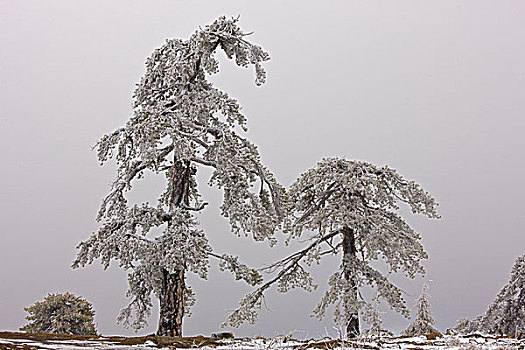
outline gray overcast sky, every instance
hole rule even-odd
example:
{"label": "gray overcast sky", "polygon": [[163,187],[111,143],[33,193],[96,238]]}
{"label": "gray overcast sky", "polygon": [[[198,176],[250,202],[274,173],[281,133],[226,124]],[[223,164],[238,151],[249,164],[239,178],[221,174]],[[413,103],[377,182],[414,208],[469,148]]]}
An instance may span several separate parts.
{"label": "gray overcast sky", "polygon": [[[15,330],[25,323],[23,309],[51,292],[74,292],[94,303],[99,332],[106,334],[134,334],[114,323],[119,309],[125,306],[126,274],[114,266],[104,272],[99,265],[73,271],[69,267],[75,255],[75,246],[97,228],[94,217],[113,177],[113,166],[100,167],[91,148],[101,136],[124,124],[131,112],[131,93],[144,71],[145,58],[167,38],[188,38],[198,26],[206,25],[220,15],[241,16],[241,28],[256,32],[249,38],[266,49],[273,58],[266,64],[268,83],[256,88],[253,74],[223,60],[220,73],[212,81],[239,100],[249,121],[248,137],[258,145],[264,161],[285,186],[323,157],[339,156],[393,167],[407,178],[414,179],[438,199],[442,221],[431,221],[407,215],[409,221],[421,234],[430,259],[425,262],[437,327],[444,331],[459,318],[480,315],[508,279],[513,260],[524,252],[524,190],[525,72],[524,1],[234,1],[44,1],[0,0],[0,220],[2,224],[0,251],[0,330]],[[262,313],[260,323],[235,330],[237,335],[268,335],[295,330],[298,337],[334,334],[330,316],[321,323],[309,317],[336,262],[326,262],[316,270],[320,290],[311,294],[299,290],[286,295],[268,294],[269,311]],[[185,334],[210,334],[248,288],[212,267],[208,282],[190,277],[198,298],[192,317],[185,320]],[[200,219],[217,251],[235,251],[250,263],[263,264],[283,252],[279,249],[270,251],[263,245],[253,246],[249,239],[232,237],[216,208],[221,192],[207,189],[203,181],[202,190],[213,202]],[[411,307],[424,281],[397,279]],[[143,185],[137,185],[137,196],[151,196],[162,184],[148,177]],[[409,321],[389,311],[385,326],[397,332],[406,327]],[[141,334],[154,333],[157,321],[156,313]]]}

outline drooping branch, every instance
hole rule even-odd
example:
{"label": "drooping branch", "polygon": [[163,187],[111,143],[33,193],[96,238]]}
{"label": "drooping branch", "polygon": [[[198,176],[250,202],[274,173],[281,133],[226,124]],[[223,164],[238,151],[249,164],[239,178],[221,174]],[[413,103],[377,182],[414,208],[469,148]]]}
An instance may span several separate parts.
{"label": "drooping branch", "polygon": [[288,267],[303,259],[312,249],[316,248],[319,244],[327,241],[336,236],[340,233],[340,230],[336,230],[315,240],[315,241],[305,248],[288,256],[283,259],[273,263],[261,269],[261,271],[269,273],[273,272],[280,267],[287,265]]}
{"label": "drooping branch", "polygon": [[240,262],[239,261],[238,257],[224,254],[223,255],[219,255],[209,251],[208,255],[217,258],[220,262],[219,266],[221,271],[228,270],[234,274],[236,280],[243,280],[247,283],[253,286],[261,283],[263,279],[259,272],[256,269],[250,268],[246,265]]}
{"label": "drooping branch", "polygon": [[228,324],[234,327],[236,327],[246,321],[253,323],[257,320],[256,312],[253,308],[258,308],[261,304],[264,297],[264,292],[274,284],[280,281],[288,274],[296,269],[305,270],[298,264],[302,259],[306,257],[309,252],[320,244],[339,234],[339,230],[337,230],[321,237],[307,247],[295,253],[290,256],[267,267],[260,270],[263,270],[272,272],[279,268],[281,268],[277,275],[244,297],[239,304],[239,308],[233,311],[228,317],[224,325]]}
{"label": "drooping branch", "polygon": [[[105,211],[109,203],[110,209],[118,202],[123,200],[123,192],[130,184],[135,177],[144,170],[153,164],[153,161],[135,160],[130,167],[125,169],[114,182],[111,191],[104,199],[98,212],[97,221],[99,221],[105,216],[110,216],[112,210]],[[159,163],[163,161],[169,153],[173,151],[175,145],[171,144],[161,149],[160,149],[155,161]]]}
{"label": "drooping branch", "polygon": [[[258,241],[268,240],[271,245],[275,244],[274,234],[282,219],[282,197],[284,190],[277,182],[273,176],[260,162],[260,156],[255,145],[233,132],[226,131],[223,138],[216,141],[210,149],[203,155],[205,160],[215,161],[216,166],[208,184],[224,189],[224,194],[221,212],[229,221],[232,228],[232,232],[238,235],[243,234],[252,234],[254,239]],[[259,179],[265,188],[258,193],[254,191],[253,187]]]}

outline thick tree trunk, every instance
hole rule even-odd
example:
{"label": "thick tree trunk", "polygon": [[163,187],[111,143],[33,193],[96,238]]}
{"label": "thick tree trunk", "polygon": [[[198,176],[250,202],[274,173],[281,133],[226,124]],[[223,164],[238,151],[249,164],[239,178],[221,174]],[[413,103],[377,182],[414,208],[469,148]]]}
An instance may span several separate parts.
{"label": "thick tree trunk", "polygon": [[185,270],[180,270],[174,273],[170,273],[166,270],[163,270],[163,274],[162,289],[160,297],[160,314],[157,335],[161,336],[182,337],[182,325],[184,313]]}
{"label": "thick tree trunk", "polygon": [[184,205],[188,205],[189,198],[188,197],[189,193],[188,191],[190,179],[191,175],[192,175],[189,162],[185,161],[175,160],[173,168],[173,175],[171,192],[170,199],[170,210],[174,210],[176,207],[180,207]]}
{"label": "thick tree trunk", "polygon": [[[350,283],[350,289],[349,293],[352,293],[351,298],[357,301],[358,297],[358,292],[357,279],[355,275],[352,275],[352,271],[346,266],[349,262],[356,260],[357,251],[355,241],[355,235],[353,230],[347,226],[342,228],[343,240],[343,253],[344,275],[345,279]],[[347,337],[352,338],[358,337],[360,333],[359,318],[358,310],[352,309],[346,311],[348,318],[348,323],[346,327]]]}
{"label": "thick tree trunk", "polygon": [[[160,298],[160,312],[157,336],[169,336],[182,337],[182,330],[185,302],[184,298],[185,284],[185,268],[183,265],[181,269],[171,273],[165,269],[162,270],[162,288]],[[190,181],[191,170],[188,162],[183,162],[179,160],[174,160],[173,175],[170,199],[170,212],[184,205],[188,205],[188,189]]]}

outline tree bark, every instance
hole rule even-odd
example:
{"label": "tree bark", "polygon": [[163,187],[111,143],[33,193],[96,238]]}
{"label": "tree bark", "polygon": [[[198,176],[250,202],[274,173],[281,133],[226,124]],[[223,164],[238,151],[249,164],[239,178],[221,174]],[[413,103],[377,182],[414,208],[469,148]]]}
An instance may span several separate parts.
{"label": "tree bark", "polygon": [[[351,270],[347,265],[352,261],[357,260],[357,251],[355,241],[355,234],[353,230],[347,226],[344,226],[341,231],[343,235],[343,255],[344,277],[349,282],[350,290],[348,293],[352,293],[351,298],[357,301],[358,297],[358,292],[357,279],[355,275],[353,275]],[[348,318],[348,322],[346,329],[347,337],[352,338],[358,337],[360,333],[359,316],[357,309],[344,310],[346,311]]]}
{"label": "tree bark", "polygon": [[182,337],[182,327],[184,312],[185,271],[182,269],[174,273],[169,273],[167,270],[163,269],[162,291],[160,297],[160,314],[157,335],[161,336]]}
{"label": "tree bark", "polygon": [[[160,305],[160,312],[157,335],[160,336],[182,337],[182,331],[185,303],[184,293],[185,289],[185,267],[181,265],[181,268],[172,273],[163,268],[162,271],[162,288],[159,299]],[[186,160],[185,162],[175,159],[173,169],[173,178],[171,183],[170,206],[170,212],[184,205],[189,205],[189,192],[188,192],[191,174],[190,164]],[[169,221],[168,225],[173,224]]]}

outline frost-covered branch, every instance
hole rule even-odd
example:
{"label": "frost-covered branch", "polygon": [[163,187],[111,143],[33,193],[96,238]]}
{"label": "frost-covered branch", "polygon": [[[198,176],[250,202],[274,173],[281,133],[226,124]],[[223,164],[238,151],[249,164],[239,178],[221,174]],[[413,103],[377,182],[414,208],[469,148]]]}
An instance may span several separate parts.
{"label": "frost-covered branch", "polygon": [[333,183],[329,185],[328,185],[327,189],[321,194],[320,198],[317,202],[310,206],[308,210],[307,210],[296,220],[295,221],[292,226],[295,227],[299,226],[304,221],[324,204],[327,199],[331,196],[334,191],[333,187],[337,184]]}
{"label": "frost-covered branch", "polygon": [[[319,238],[305,248],[288,256],[261,269],[264,272],[271,273],[280,268],[285,267],[285,268],[298,262],[308,255],[307,254],[317,247],[322,243],[327,241],[338,235],[340,232],[337,230]],[[333,250],[330,250],[331,253]]]}
{"label": "frost-covered branch", "polygon": [[[272,278],[252,292],[245,296],[239,303],[239,307],[230,314],[223,325],[229,325],[233,327],[237,327],[247,320],[250,323],[255,323],[258,319],[256,310],[261,308],[264,296],[264,292],[274,284],[279,282],[279,290],[283,292],[298,286],[308,290],[314,288],[313,282],[304,269],[300,267],[299,262],[308,255],[309,252],[320,244],[340,233],[337,230],[318,239],[307,247],[299,251],[288,257],[260,270],[269,272],[273,272],[279,269],[279,272]],[[296,283],[297,276],[301,276],[301,282],[307,283]],[[291,283],[291,287],[287,285]]]}
{"label": "frost-covered branch", "polygon": [[104,199],[102,203],[97,216],[97,220],[100,221],[104,216],[109,217],[116,215],[121,211],[124,210],[127,202],[123,193],[127,188],[130,189],[132,180],[136,178],[142,171],[154,164],[159,164],[174,150],[174,145],[172,144],[157,151],[158,155],[152,160],[136,160],[128,164],[124,164],[120,169],[116,180],[113,182],[111,191]]}
{"label": "frost-covered branch", "polygon": [[250,285],[254,286],[262,282],[262,277],[256,269],[250,268],[244,264],[239,262],[238,257],[224,254],[220,255],[210,252],[209,251],[209,255],[216,258],[220,260],[219,266],[221,271],[228,270],[234,274],[236,280],[243,280]]}

